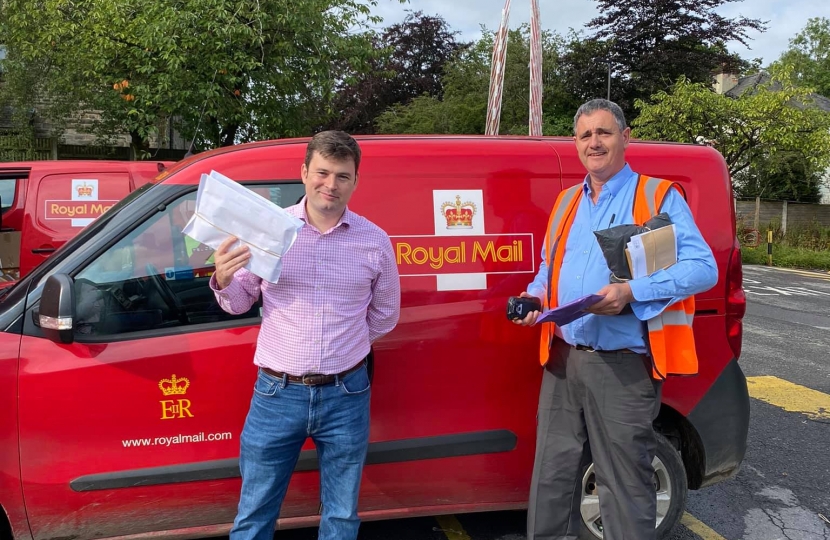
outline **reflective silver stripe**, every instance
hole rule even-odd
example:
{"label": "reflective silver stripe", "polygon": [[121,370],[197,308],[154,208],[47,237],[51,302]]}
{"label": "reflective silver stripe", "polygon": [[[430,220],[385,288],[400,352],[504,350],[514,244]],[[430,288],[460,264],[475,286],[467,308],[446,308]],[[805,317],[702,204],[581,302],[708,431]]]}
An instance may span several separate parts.
{"label": "reflective silver stripe", "polygon": [[551,284],[553,273],[553,269],[556,251],[558,249],[559,237],[554,238],[552,246],[547,245],[547,240],[556,235],[567,208],[572,204],[574,198],[580,194],[578,190],[582,188],[582,184],[578,184],[566,190],[563,194],[560,203],[556,209],[549,231],[546,231],[545,243],[545,248],[549,251],[545,254],[551,259],[551,263],[548,267],[547,286],[547,305],[551,304],[552,289]]}
{"label": "reflective silver stripe", "polygon": [[663,326],[662,317],[663,316],[659,315],[647,321],[648,330],[651,334],[651,332],[663,331]]}
{"label": "reflective silver stripe", "polygon": [[655,195],[658,188],[664,180],[657,178],[647,177],[644,192],[650,216],[654,216],[658,213],[655,207]]}
{"label": "reflective silver stripe", "polygon": [[659,315],[647,321],[649,332],[659,331],[663,330],[664,325],[688,326],[691,327],[693,322],[693,315],[688,315],[683,311],[666,310]]}
{"label": "reflective silver stripe", "polygon": [[[582,184],[578,184],[566,190],[563,195],[561,203],[557,209],[552,224],[551,229],[555,235],[558,229],[565,212],[570,205],[573,199],[578,194],[578,190],[582,188]],[[547,234],[551,234],[549,230]]]}
{"label": "reflective silver stripe", "polygon": [[686,326],[690,325],[690,318],[684,311],[674,310],[667,310],[662,313],[662,324],[667,325],[679,325]]}
{"label": "reflective silver stripe", "polygon": [[663,317],[659,316],[653,317],[645,322],[648,326],[648,330],[649,334],[653,332],[660,332],[663,328]]}

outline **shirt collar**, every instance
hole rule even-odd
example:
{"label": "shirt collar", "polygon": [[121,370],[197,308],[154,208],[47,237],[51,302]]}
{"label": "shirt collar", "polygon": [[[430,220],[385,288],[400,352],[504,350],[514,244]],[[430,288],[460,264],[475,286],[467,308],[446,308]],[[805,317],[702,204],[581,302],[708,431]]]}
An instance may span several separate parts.
{"label": "shirt collar", "polygon": [[[344,224],[347,228],[350,227],[354,219],[355,214],[347,207],[337,224],[332,229],[336,229]],[[306,205],[306,199],[308,198],[304,196],[298,204],[299,206],[299,215],[298,217],[308,224]]]}
{"label": "shirt collar", "polygon": [[[611,197],[615,197],[624,186],[630,178],[633,172],[629,165],[627,162],[619,172],[609,179],[603,187],[601,193],[607,192]],[[584,194],[589,196],[591,192],[590,181],[590,175],[586,175],[583,185]]]}

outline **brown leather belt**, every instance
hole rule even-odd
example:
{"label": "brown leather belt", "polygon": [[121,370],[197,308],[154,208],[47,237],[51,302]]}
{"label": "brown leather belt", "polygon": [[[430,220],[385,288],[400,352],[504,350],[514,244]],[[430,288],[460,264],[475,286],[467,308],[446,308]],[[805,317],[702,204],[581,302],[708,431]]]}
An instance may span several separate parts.
{"label": "brown leather belt", "polygon": [[285,378],[288,382],[303,384],[309,386],[315,386],[333,384],[338,378],[342,378],[360,369],[365,364],[363,359],[354,366],[344,371],[337,374],[307,374],[300,376],[296,376],[281,372],[265,367],[259,368],[264,372],[273,377],[281,379]]}

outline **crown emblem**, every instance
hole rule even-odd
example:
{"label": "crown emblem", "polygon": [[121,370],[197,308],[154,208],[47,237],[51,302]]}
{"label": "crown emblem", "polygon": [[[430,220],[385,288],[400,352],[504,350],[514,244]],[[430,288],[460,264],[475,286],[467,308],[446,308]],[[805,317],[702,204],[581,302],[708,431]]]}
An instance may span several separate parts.
{"label": "crown emblem", "polygon": [[92,197],[94,188],[90,185],[88,185],[84,182],[83,184],[76,187],[77,192],[79,196],[87,196]]}
{"label": "crown emblem", "polygon": [[158,385],[164,396],[177,395],[184,395],[186,392],[190,384],[189,379],[184,377],[178,379],[174,373],[170,379],[162,379]]}
{"label": "crown emblem", "polygon": [[477,210],[474,202],[461,202],[461,197],[456,195],[455,203],[449,202],[444,202],[441,206],[441,214],[445,217],[447,224],[447,229],[471,229],[473,217]]}

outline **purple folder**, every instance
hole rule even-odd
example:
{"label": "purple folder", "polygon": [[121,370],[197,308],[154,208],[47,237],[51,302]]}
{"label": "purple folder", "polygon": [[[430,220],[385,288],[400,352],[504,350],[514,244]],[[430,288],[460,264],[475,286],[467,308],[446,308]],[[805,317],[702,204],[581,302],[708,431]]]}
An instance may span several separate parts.
{"label": "purple folder", "polygon": [[537,319],[537,323],[552,322],[560,326],[565,325],[587,314],[584,310],[602,300],[605,296],[601,295],[592,294],[577,299],[553,309],[544,311]]}

